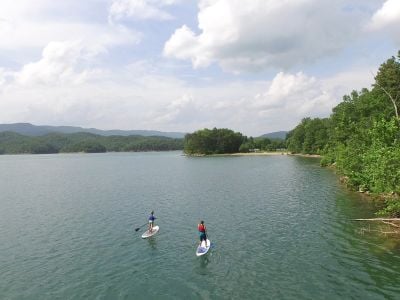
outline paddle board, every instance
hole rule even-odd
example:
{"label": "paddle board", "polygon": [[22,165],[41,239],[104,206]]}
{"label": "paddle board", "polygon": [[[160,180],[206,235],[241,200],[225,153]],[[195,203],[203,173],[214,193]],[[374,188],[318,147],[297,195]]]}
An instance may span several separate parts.
{"label": "paddle board", "polygon": [[150,234],[149,230],[145,231],[142,235],[142,238],[148,238],[156,234],[159,230],[159,226],[154,226],[151,233]]}
{"label": "paddle board", "polygon": [[196,256],[200,256],[204,255],[209,251],[211,244],[211,243],[209,239],[207,239],[207,248],[205,245],[205,241],[202,241],[201,245],[198,246],[196,252]]}

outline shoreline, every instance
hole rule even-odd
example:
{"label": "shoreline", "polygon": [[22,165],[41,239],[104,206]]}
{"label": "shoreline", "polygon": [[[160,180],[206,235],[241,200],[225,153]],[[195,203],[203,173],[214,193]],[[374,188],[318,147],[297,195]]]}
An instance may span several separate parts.
{"label": "shoreline", "polygon": [[322,156],[317,154],[288,154],[286,155],[295,156],[303,157],[316,158],[322,158]]}
{"label": "shoreline", "polygon": [[192,157],[214,157],[233,156],[282,156],[280,155],[294,156],[310,158],[321,158],[321,155],[313,154],[294,154],[286,152],[277,151],[275,152],[259,152],[235,153],[215,154],[208,154],[210,155],[202,154],[184,154],[185,156]]}
{"label": "shoreline", "polygon": [[29,155],[49,155],[68,154],[98,154],[117,153],[139,153],[158,152],[174,152],[174,151],[178,152],[183,152],[183,150],[179,149],[177,150],[151,150],[145,151],[147,150],[139,151],[115,151],[95,152],[86,152],[82,151],[78,152],[65,152],[45,153],[4,153],[0,154],[0,158],[2,156],[10,156]]}

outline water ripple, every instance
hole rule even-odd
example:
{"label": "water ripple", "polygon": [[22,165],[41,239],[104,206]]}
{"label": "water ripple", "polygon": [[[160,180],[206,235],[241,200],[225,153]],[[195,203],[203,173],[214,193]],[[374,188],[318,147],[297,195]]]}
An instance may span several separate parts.
{"label": "water ripple", "polygon": [[[80,155],[28,156],[0,156],[0,167],[7,171],[0,172],[0,269],[0,298],[10,299],[276,299],[394,299],[400,294],[400,251],[399,246],[380,237],[359,234],[359,224],[352,223],[351,218],[371,215],[372,208],[338,186],[336,177],[328,170],[320,168],[316,160],[285,156],[267,157],[233,157],[189,158],[173,153],[140,153]],[[200,219],[205,219],[213,245],[209,253],[200,259],[195,256],[197,240],[196,226]],[[146,223],[147,214],[154,208],[161,231],[154,238],[146,240],[140,238],[142,230],[135,232],[134,228]]]}

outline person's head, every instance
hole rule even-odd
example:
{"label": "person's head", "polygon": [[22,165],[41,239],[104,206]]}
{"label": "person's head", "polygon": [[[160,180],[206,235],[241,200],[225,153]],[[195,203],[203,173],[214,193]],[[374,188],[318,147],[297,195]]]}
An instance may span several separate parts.
{"label": "person's head", "polygon": [[151,215],[155,214],[154,213],[154,211],[151,211]]}
{"label": "person's head", "polygon": [[201,219],[200,224],[204,225],[204,221],[202,220]]}

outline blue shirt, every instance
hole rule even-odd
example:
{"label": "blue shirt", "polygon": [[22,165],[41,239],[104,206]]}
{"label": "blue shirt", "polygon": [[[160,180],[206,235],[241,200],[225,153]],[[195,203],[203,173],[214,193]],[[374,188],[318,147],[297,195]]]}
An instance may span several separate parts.
{"label": "blue shirt", "polygon": [[150,215],[149,217],[149,221],[153,221],[157,218],[153,216],[155,215]]}

